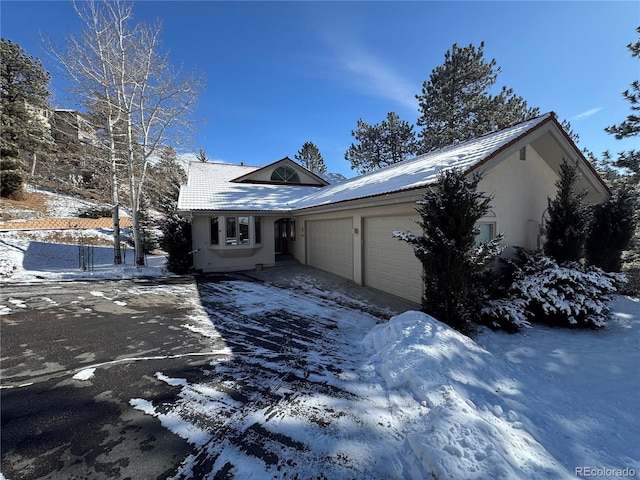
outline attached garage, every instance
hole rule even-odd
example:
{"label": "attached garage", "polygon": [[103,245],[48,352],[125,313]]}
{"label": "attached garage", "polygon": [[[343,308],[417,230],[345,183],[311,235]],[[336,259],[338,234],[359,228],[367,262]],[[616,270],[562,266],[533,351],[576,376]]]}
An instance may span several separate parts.
{"label": "attached garage", "polygon": [[422,295],[422,266],[416,257],[410,245],[393,237],[392,232],[397,230],[418,232],[419,227],[408,216],[390,216],[368,217],[363,218],[363,284],[415,302],[420,304]]}
{"label": "attached garage", "polygon": [[306,247],[307,255],[307,264],[349,279],[353,281],[353,222],[351,218],[316,220],[305,222],[307,243]]}

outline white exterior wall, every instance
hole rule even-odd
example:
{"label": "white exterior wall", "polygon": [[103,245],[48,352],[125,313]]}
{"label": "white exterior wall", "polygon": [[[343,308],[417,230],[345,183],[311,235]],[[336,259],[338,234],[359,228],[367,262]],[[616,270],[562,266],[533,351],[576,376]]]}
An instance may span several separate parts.
{"label": "white exterior wall", "polygon": [[[478,222],[494,224],[494,234],[505,233],[504,244],[532,249],[537,248],[540,221],[548,205],[548,197],[555,197],[558,175],[538,154],[531,146],[526,146],[526,160],[520,160],[518,150],[486,172],[478,187],[478,191],[483,191],[493,195],[492,209],[488,216]],[[391,241],[381,260],[387,265],[388,287],[382,282],[367,281],[366,275],[367,263],[377,259],[365,259],[366,251],[373,251],[365,245],[366,225],[383,222],[389,225],[389,236],[395,230],[410,230],[419,235],[419,227],[410,220],[419,218],[419,214],[415,211],[416,201],[422,197],[423,191],[417,191],[412,197],[393,205],[356,207],[328,213],[300,215],[296,216],[296,243],[291,250],[295,258],[303,264],[307,264],[308,254],[305,250],[306,246],[304,229],[305,221],[350,218],[353,223],[353,281],[358,284],[369,284],[415,302],[421,301],[421,266],[417,258],[409,259],[406,250],[410,247],[398,240],[396,246]],[[411,278],[403,279],[404,287],[392,286],[401,274]],[[393,218],[398,219],[394,228]]]}
{"label": "white exterior wall", "polygon": [[[255,269],[257,264],[261,264],[266,267],[275,265],[274,232],[274,224],[275,218],[261,216],[261,244],[257,245],[225,246],[216,246],[210,245],[210,216],[199,215],[193,217],[192,222],[194,269],[206,272],[217,272],[251,270]],[[221,232],[220,239],[224,238]]]}
{"label": "white exterior wall", "polygon": [[[343,275],[347,278],[351,278],[356,284],[365,285],[364,273],[365,265],[364,259],[365,251],[365,219],[374,217],[397,218],[397,225],[390,221],[389,238],[394,230],[405,230],[407,226],[413,227],[412,232],[419,233],[419,227],[411,222],[411,219],[419,219],[419,214],[415,211],[416,201],[423,195],[419,191],[401,202],[393,205],[356,207],[335,212],[300,215],[296,216],[296,242],[290,244],[292,254],[301,264],[308,264],[308,257],[305,226],[306,222],[325,220],[350,219],[352,223],[352,246],[353,252],[352,263],[353,273],[351,277]],[[411,248],[399,240],[394,240],[396,248],[387,252],[386,261],[391,264],[404,265],[407,261],[407,249]],[[402,270],[404,275],[412,275],[416,277],[413,282],[421,285],[421,266],[418,260],[414,255],[415,268],[411,271]],[[419,287],[413,289],[405,295],[398,295],[419,303],[421,294],[417,295]],[[329,268],[322,268],[329,271]]]}
{"label": "white exterior wall", "polygon": [[492,216],[484,217],[481,222],[494,223],[496,227],[495,233],[505,233],[504,244],[511,246],[518,246],[530,249],[537,249],[539,227],[543,214],[548,206],[548,197],[554,198],[557,190],[555,183],[559,176],[538,154],[531,146],[526,146],[526,160],[520,160],[518,151],[513,154],[486,173],[478,186],[478,191],[483,191],[493,195],[492,208]]}

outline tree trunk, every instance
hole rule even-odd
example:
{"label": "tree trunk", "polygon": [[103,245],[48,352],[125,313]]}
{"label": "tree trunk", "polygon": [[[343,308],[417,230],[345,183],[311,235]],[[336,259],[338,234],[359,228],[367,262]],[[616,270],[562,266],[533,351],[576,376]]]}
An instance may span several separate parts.
{"label": "tree trunk", "polygon": [[119,214],[119,206],[117,203],[113,205],[113,225],[114,247],[114,264],[117,265],[121,264],[122,262],[120,243],[120,237]]}
{"label": "tree trunk", "polygon": [[114,123],[110,114],[109,115],[107,125],[110,143],[111,171],[111,198],[113,206],[113,227],[114,249],[114,264],[118,265],[122,263],[121,246],[121,241],[119,221],[119,204],[116,149],[113,128]]}
{"label": "tree trunk", "polygon": [[134,210],[132,215],[133,231],[134,240],[135,258],[135,266],[145,266],[144,244],[141,231],[140,224],[140,213],[138,210]]}

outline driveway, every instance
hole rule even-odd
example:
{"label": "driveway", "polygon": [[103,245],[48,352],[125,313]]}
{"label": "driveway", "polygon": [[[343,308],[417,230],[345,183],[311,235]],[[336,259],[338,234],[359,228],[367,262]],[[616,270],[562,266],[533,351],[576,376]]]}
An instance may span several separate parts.
{"label": "driveway", "polygon": [[[403,307],[401,302],[316,271],[297,267],[282,276],[275,269],[246,276],[223,276],[164,282],[83,282],[3,287],[0,299],[2,326],[2,473],[9,479],[66,478],[403,478],[407,467],[402,453],[404,418],[395,411],[402,399],[388,398],[360,340],[371,327]],[[267,276],[274,275],[287,285],[276,286]]]}

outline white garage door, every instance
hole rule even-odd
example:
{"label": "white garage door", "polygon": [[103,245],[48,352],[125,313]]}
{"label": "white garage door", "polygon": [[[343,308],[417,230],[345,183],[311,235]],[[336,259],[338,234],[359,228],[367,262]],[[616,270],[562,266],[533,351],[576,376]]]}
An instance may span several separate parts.
{"label": "white garage door", "polygon": [[343,219],[319,220],[306,222],[307,254],[307,264],[332,273],[353,280],[353,223],[351,218]]}
{"label": "white garage door", "polygon": [[365,285],[378,289],[420,304],[422,295],[422,265],[416,257],[410,245],[393,237],[391,232],[399,230],[403,231],[410,230],[415,233],[420,233],[420,228],[410,217],[398,216],[387,216],[383,217],[370,217],[364,218],[363,227],[364,232],[363,263],[363,280]]}

